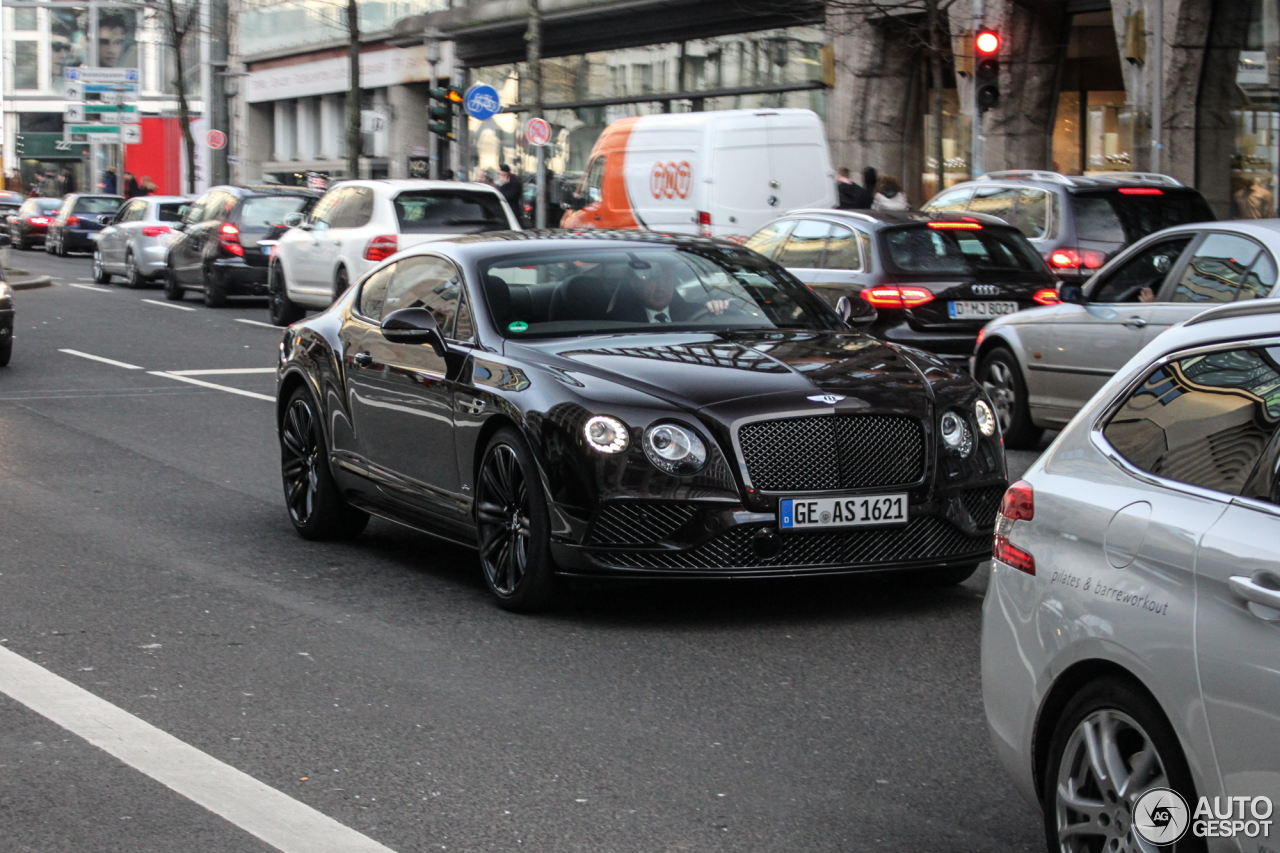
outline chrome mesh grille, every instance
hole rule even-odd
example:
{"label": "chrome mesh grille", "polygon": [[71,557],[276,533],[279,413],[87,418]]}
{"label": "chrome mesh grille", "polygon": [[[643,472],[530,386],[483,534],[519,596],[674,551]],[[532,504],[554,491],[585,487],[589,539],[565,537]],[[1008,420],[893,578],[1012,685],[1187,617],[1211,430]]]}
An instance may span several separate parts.
{"label": "chrome mesh grille", "polygon": [[866,567],[970,555],[977,561],[990,554],[991,536],[969,537],[943,518],[921,515],[902,528],[878,528],[820,532],[788,533],[782,535],[782,550],[776,557],[762,558],[755,554],[750,538],[759,527],[745,526],[734,527],[701,546],[683,551],[607,552],[594,555],[604,565],[621,568],[684,570],[715,570],[824,567]]}
{"label": "chrome mesh grille", "polygon": [[587,539],[587,544],[594,546],[639,546],[652,545],[669,536],[693,518],[695,511],[692,506],[676,504],[648,504],[614,503],[605,506],[599,513]]}
{"label": "chrome mesh grille", "polygon": [[960,498],[962,504],[968,512],[975,525],[980,528],[993,528],[1006,487],[999,485],[967,490],[961,493]]}
{"label": "chrome mesh grille", "polygon": [[909,484],[922,480],[925,463],[925,445],[923,429],[917,420],[900,416],[861,415],[821,415],[755,422],[739,428],[739,442],[752,484],[758,490],[775,492],[818,491]]}

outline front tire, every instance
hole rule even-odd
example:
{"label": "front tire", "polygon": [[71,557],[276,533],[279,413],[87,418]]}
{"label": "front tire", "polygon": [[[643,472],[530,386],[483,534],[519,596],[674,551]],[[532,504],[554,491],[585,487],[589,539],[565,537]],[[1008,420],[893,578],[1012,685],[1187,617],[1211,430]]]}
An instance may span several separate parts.
{"label": "front tire", "polygon": [[170,266],[167,271],[164,287],[164,294],[166,298],[171,301],[182,301],[185,296],[185,292],[178,279],[176,271]]}
{"label": "front tire", "polygon": [[7,366],[10,361],[12,353],[13,339],[10,333],[0,344],[0,367]]}
{"label": "front tire", "polygon": [[224,283],[216,270],[205,267],[202,274],[203,296],[205,307],[216,308],[224,307],[227,303],[227,295]]}
{"label": "front tire", "polygon": [[1126,681],[1108,676],[1087,685],[1070,700],[1054,729],[1043,777],[1042,801],[1048,849],[1070,853],[1097,851],[1136,853],[1203,853],[1206,843],[1188,830],[1175,844],[1158,846],[1143,839],[1133,827],[1135,804],[1144,793],[1157,787],[1175,790],[1188,804],[1188,822],[1197,801],[1190,771],[1175,733],[1158,706],[1145,694]]}
{"label": "front tire", "polygon": [[353,538],[363,531],[369,520],[368,514],[349,505],[343,498],[332,474],[318,410],[306,388],[300,387],[294,391],[287,404],[280,432],[284,494],[290,520],[298,534],[309,540],[328,540]]}
{"label": "front tire", "polygon": [[109,284],[111,280],[111,274],[105,271],[102,265],[101,256],[99,251],[95,248],[92,259],[92,277],[95,283],[102,285]]}
{"label": "front tire", "polygon": [[268,301],[269,317],[272,324],[281,327],[286,327],[299,320],[305,315],[305,310],[290,299],[287,293],[283,272],[278,262],[270,264],[268,275]]}
{"label": "front tire", "polygon": [[495,434],[485,451],[477,479],[476,515],[481,566],[486,585],[500,607],[509,611],[526,613],[544,609],[554,604],[562,593],[560,580],[555,576],[549,541],[550,522],[546,499],[533,455],[520,435],[510,428],[503,428]]}
{"label": "front tire", "polygon": [[1027,389],[1015,355],[1006,347],[996,347],[984,356],[978,367],[976,378],[992,402],[1006,446],[1011,449],[1035,449],[1045,430],[1034,425],[1029,414]]}

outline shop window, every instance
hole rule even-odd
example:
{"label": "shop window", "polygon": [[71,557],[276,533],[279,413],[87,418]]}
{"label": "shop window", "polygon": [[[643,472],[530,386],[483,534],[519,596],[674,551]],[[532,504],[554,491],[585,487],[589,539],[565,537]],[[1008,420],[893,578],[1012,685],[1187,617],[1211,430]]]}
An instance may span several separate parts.
{"label": "shop window", "polygon": [[1053,165],[1056,171],[1073,175],[1135,170],[1134,155],[1136,110],[1128,104],[1111,11],[1073,14],[1067,36],[1067,43],[1053,133]]}
{"label": "shop window", "polygon": [[15,90],[32,90],[39,89],[38,70],[38,54],[36,41],[13,41],[14,51],[13,84]]}
{"label": "shop window", "polygon": [[29,7],[14,8],[14,29],[17,31],[33,31],[38,28],[37,19],[37,9]]}
{"label": "shop window", "polygon": [[971,120],[961,109],[956,89],[948,89],[944,92],[943,103],[942,139],[944,175],[943,186],[939,187],[936,180],[936,160],[933,147],[935,138],[934,117],[930,112],[924,116],[925,171],[922,177],[923,200],[927,200],[941,190],[970,178],[969,161],[971,150]]}

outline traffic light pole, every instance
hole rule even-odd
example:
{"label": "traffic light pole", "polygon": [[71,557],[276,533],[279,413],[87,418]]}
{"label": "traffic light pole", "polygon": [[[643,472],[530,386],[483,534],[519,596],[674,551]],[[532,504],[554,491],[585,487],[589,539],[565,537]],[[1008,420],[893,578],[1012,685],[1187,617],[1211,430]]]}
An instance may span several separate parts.
{"label": "traffic light pole", "polygon": [[[985,136],[983,132],[983,112],[978,102],[978,86],[976,78],[977,59],[976,54],[976,48],[971,43],[971,49],[975,49],[974,64],[975,73],[973,89],[973,111],[971,145],[971,178],[977,178],[985,174],[984,157]],[[975,35],[983,28],[985,15],[984,0],[972,0],[972,9],[973,13],[972,28]]]}

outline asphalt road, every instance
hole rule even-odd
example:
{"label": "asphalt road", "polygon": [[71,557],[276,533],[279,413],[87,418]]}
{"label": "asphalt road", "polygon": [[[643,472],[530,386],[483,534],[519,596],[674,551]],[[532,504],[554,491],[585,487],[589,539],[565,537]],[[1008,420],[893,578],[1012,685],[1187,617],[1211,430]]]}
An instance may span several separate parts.
{"label": "asphalt road", "polygon": [[[990,753],[980,697],[978,650],[984,571],[961,587],[941,591],[851,580],[674,584],[584,593],[559,612],[532,617],[505,614],[488,602],[473,553],[377,520],[351,544],[312,544],[294,535],[283,510],[272,415],[270,372],[187,374],[184,382],[171,372],[271,368],[280,334],[267,327],[261,301],[210,311],[189,297],[184,311],[165,305],[161,292],[93,287],[87,259],[12,252],[12,265],[55,276],[56,287],[18,293],[14,361],[0,372],[0,652],[7,650],[157,729],[308,809],[320,821],[296,830],[297,849],[321,849],[304,839],[328,817],[394,851],[779,851],[1027,851],[1044,849],[1038,815],[1016,795]],[[0,691],[0,850],[10,853],[65,851],[269,851],[264,834],[137,769],[165,751],[144,744],[133,760],[122,760]],[[178,771],[197,791],[210,786],[191,764]],[[1033,454],[1014,454],[1012,474],[1026,468]],[[74,711],[76,701],[53,698],[45,706]]]}

